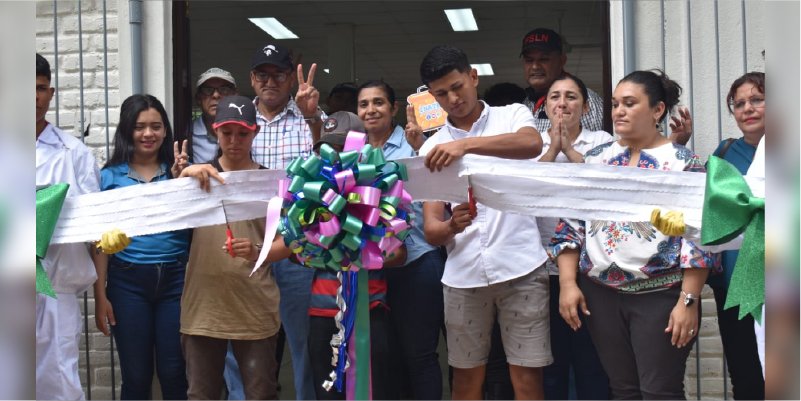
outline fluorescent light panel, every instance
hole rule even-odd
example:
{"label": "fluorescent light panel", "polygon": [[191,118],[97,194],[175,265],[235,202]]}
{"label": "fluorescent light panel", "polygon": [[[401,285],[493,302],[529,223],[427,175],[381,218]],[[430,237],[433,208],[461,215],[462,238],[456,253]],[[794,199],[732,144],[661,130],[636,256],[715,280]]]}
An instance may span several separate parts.
{"label": "fluorescent light panel", "polygon": [[476,69],[479,76],[490,76],[494,75],[494,72],[490,63],[483,63],[481,64],[471,64],[471,67]]}
{"label": "fluorescent light panel", "polygon": [[471,8],[465,8],[463,9],[446,9],[444,11],[454,31],[477,31],[478,27]]}
{"label": "fluorescent light panel", "polygon": [[265,18],[248,18],[252,23],[267,33],[275,39],[298,39],[299,37],[275,18],[269,17]]}

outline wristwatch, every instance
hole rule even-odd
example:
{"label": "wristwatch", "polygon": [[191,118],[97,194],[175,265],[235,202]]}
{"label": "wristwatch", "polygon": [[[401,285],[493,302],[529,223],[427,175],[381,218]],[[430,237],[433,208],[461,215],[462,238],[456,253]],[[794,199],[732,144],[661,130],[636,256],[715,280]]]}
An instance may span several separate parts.
{"label": "wristwatch", "polygon": [[683,302],[686,307],[689,307],[695,303],[696,299],[698,299],[697,297],[692,294],[684,292],[682,289],[681,294],[684,298]]}

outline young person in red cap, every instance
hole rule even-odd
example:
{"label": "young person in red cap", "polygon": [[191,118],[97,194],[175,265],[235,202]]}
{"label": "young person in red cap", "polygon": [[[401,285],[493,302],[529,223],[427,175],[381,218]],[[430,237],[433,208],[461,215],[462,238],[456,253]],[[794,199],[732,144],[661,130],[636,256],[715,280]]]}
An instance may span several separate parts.
{"label": "young person in red cap", "polygon": [[[246,399],[277,399],[276,362],[276,343],[280,322],[278,314],[279,293],[270,267],[265,266],[252,277],[248,276],[259,253],[259,241],[264,238],[265,224],[263,218],[229,223],[235,237],[231,242],[231,251],[235,256],[229,255],[225,224],[194,229],[181,306],[181,339],[187,366],[186,374],[189,384],[188,399],[219,399],[223,384],[223,372],[227,347],[230,340],[240,370]],[[209,177],[220,179],[218,172],[264,169],[251,156],[252,143],[259,131],[255,107],[250,99],[240,96],[230,96],[220,100],[213,127],[219,141],[217,156],[210,164],[200,164],[187,167],[180,175],[196,177],[205,189],[210,190]],[[285,249],[271,252],[269,262],[288,257],[290,253]]]}

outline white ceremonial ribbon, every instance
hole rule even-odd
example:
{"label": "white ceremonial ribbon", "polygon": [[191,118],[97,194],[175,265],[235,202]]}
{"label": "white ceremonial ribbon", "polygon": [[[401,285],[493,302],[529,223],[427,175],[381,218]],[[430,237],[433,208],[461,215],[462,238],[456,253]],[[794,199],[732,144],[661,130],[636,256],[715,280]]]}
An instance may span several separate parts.
{"label": "white ceremonial ribbon", "polygon": [[[561,217],[588,220],[649,221],[653,208],[682,211],[689,231],[700,230],[706,174],[587,164],[540,163],[529,160],[511,160],[482,156],[469,155],[439,172],[432,173],[423,165],[424,157],[394,160],[406,165],[409,179],[404,185],[413,198],[420,201],[438,200],[456,203],[467,202],[468,175],[477,201],[498,210],[544,217]],[[226,182],[223,186],[212,179],[210,193],[203,192],[194,178],[183,178],[138,185],[68,198],[64,203],[51,243],[98,241],[104,232],[117,228],[130,237],[226,223],[226,217],[221,205],[224,200],[229,222],[266,217],[267,202],[277,195],[278,181],[286,177],[284,170],[249,170],[221,173]],[[764,187],[764,179],[747,178],[755,192]],[[262,254],[269,250],[269,243],[263,243]]]}

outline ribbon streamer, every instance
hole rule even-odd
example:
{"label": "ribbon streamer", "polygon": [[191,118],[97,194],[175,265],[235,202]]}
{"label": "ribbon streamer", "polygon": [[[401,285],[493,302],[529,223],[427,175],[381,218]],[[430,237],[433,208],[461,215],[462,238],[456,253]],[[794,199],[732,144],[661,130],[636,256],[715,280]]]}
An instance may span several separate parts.
{"label": "ribbon streamer", "polygon": [[[393,160],[399,165],[405,166],[408,176],[403,188],[417,201],[441,201],[460,203],[467,202],[467,176],[471,177],[475,197],[478,202],[499,210],[544,217],[563,217],[592,220],[649,221],[654,207],[684,213],[688,237],[695,231],[699,239],[705,182],[705,174],[589,164],[538,163],[527,160],[514,160],[468,155],[439,172],[431,173],[424,165],[424,157]],[[189,228],[225,224],[225,217],[219,206],[224,199],[230,222],[266,217],[267,200],[279,195],[279,183],[287,176],[283,170],[252,170],[221,173],[227,183],[222,185],[213,180],[211,194],[201,190],[193,178],[184,178],[155,182],[73,197],[65,200],[51,243],[89,242],[99,240],[104,232],[118,228],[130,237]],[[746,176],[746,180],[753,193],[764,193],[764,179]],[[343,230],[349,226],[343,222]]]}

